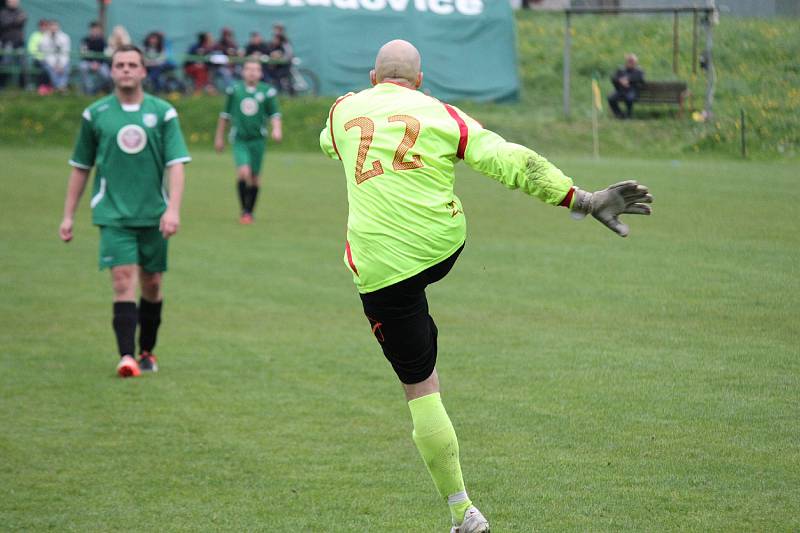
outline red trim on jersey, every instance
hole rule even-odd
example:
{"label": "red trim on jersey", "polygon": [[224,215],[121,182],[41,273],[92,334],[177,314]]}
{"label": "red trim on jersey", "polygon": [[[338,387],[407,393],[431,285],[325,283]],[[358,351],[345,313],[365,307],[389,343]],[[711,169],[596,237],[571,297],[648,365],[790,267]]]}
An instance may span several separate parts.
{"label": "red trim on jersey", "polygon": [[576,187],[571,187],[567,193],[565,197],[559,205],[560,206],[569,208],[574,194],[575,188]]}
{"label": "red trim on jersey", "polygon": [[453,107],[443,102],[444,106],[453,119],[456,121],[459,127],[460,137],[457,152],[457,157],[460,159],[464,159],[465,151],[468,140],[468,127],[464,121]]}
{"label": "red trim on jersey", "polygon": [[337,155],[340,160],[342,159],[339,153],[336,143],[333,131],[333,114],[336,107],[342,100],[353,94],[351,93],[338,98],[332,106],[329,113],[329,133],[332,141],[333,147]]}
{"label": "red trim on jersey", "polygon": [[346,241],[346,248],[345,248],[347,260],[350,267],[356,275],[359,275],[358,271],[353,261],[349,241]]}

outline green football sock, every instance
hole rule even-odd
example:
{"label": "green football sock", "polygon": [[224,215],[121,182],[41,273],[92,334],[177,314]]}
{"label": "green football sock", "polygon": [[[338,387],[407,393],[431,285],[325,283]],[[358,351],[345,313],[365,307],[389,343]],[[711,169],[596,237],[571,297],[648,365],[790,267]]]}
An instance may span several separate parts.
{"label": "green football sock", "polygon": [[466,493],[460,465],[458,443],[456,434],[438,392],[408,401],[414,427],[412,437],[427,467],[440,495],[448,500],[454,525],[459,525],[463,519],[465,511],[472,504]]}

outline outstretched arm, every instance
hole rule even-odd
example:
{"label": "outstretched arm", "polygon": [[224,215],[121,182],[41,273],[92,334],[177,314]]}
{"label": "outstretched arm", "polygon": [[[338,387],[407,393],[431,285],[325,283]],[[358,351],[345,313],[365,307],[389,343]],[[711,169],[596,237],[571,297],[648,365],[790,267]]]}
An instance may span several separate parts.
{"label": "outstretched arm", "polygon": [[81,196],[87,183],[90,169],[73,167],[69,178],[64,207],[63,218],[59,230],[60,238],[65,242],[70,242],[73,237],[73,219]]}
{"label": "outstretched arm", "polygon": [[551,205],[559,205],[567,195],[573,184],[572,180],[545,158],[534,151],[520,145],[508,142],[499,135],[489,130],[481,128],[470,128],[468,144],[465,151],[465,162],[472,168],[492,178],[511,189],[518,189]]}
{"label": "outstretched arm", "polygon": [[559,205],[570,209],[574,218],[580,219],[589,214],[621,237],[626,237],[631,229],[619,220],[620,214],[631,214],[650,215],[653,198],[647,187],[634,181],[623,181],[597,192],[591,193],[574,186],[572,180],[539,154],[523,146],[508,142],[495,133],[485,129],[474,123],[469,131],[470,139],[465,151],[465,160],[470,167],[502,183],[512,189],[519,189],[551,205]]}

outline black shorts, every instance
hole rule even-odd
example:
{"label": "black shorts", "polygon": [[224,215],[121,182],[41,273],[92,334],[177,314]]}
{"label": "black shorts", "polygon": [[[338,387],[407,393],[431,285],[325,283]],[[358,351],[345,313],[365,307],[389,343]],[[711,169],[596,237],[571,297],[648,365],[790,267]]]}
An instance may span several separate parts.
{"label": "black shorts", "polygon": [[422,382],[432,374],[436,363],[438,329],[429,313],[425,290],[427,286],[440,280],[450,271],[464,247],[463,243],[460,248],[447,258],[410,278],[370,293],[360,294],[365,314],[369,321],[372,331],[382,348],[384,355],[391,364],[401,382],[411,384]]}

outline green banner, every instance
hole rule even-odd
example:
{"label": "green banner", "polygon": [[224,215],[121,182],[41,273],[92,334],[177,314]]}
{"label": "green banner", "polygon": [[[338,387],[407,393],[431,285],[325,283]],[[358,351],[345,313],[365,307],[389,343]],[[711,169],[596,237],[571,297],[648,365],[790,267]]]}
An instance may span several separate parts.
{"label": "green banner", "polygon": [[[238,44],[244,48],[250,31],[258,30],[269,40],[272,24],[280,21],[285,25],[296,54],[321,79],[321,93],[332,96],[368,87],[368,75],[379,47],[391,39],[402,38],[414,43],[421,51],[425,76],[424,89],[434,96],[449,101],[463,100],[496,101],[517,99],[519,89],[513,15],[508,0],[137,0],[113,0],[108,7],[108,30],[118,24],[126,26],[136,44],[140,44],[147,33],[156,29],[165,33],[170,44],[173,58],[179,62],[200,31],[210,31],[216,38],[223,26],[234,30]],[[89,21],[97,18],[98,4],[95,0],[26,0],[22,4],[29,16],[27,32],[34,31],[38,18],[56,18],[72,39],[73,50],[77,50],[82,37],[86,35]]]}

